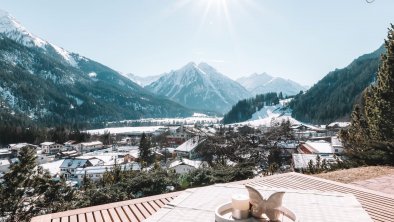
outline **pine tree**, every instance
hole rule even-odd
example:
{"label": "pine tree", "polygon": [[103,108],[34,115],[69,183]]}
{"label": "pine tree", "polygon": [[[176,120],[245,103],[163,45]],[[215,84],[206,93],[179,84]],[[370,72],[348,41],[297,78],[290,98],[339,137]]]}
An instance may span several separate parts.
{"label": "pine tree", "polygon": [[0,188],[0,217],[5,218],[5,221],[28,221],[33,216],[39,213],[40,210],[37,206],[40,197],[45,193],[48,188],[50,176],[47,172],[44,172],[41,167],[37,167],[35,152],[34,148],[27,146],[21,149],[19,155],[19,162],[11,165],[10,171],[5,174]]}
{"label": "pine tree", "polygon": [[150,143],[150,138],[147,137],[145,133],[143,133],[141,137],[139,148],[139,156],[141,167],[142,168],[152,163],[153,159],[152,157],[152,153],[150,149],[151,144]]}
{"label": "pine tree", "polygon": [[386,54],[381,55],[381,63],[378,72],[376,82],[365,90],[363,97],[364,106],[362,110],[358,105],[355,108],[352,115],[352,122],[351,126],[347,132],[342,132],[341,135],[344,140],[348,155],[367,164],[394,164],[394,27],[392,24],[389,30],[387,39],[385,42]]}

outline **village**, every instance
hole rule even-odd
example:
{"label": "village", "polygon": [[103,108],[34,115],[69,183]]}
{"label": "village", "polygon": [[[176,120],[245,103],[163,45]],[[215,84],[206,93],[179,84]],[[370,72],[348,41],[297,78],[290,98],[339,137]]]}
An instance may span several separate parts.
{"label": "village", "polygon": [[[11,164],[18,162],[18,154],[22,147],[29,146],[36,150],[36,160],[38,165],[49,172],[53,180],[65,179],[69,185],[78,187],[83,183],[84,177],[96,182],[103,178],[104,173],[110,171],[116,166],[123,170],[130,170],[134,171],[149,170],[154,164],[142,169],[141,165],[139,148],[141,136],[144,134],[152,140],[150,150],[154,156],[155,164],[159,164],[162,169],[171,170],[178,174],[184,174],[199,168],[210,167],[196,150],[199,146],[205,142],[207,138],[216,136],[219,131],[226,132],[232,131],[237,133],[242,132],[244,136],[262,137],[269,127],[252,128],[248,126],[241,125],[225,126],[217,124],[195,125],[130,127],[110,128],[103,130],[94,130],[88,131],[92,136],[90,141],[78,143],[74,141],[67,141],[62,144],[48,141],[37,144],[29,144],[25,143],[11,144],[7,147],[0,149],[0,175],[8,172]],[[305,172],[312,162],[316,163],[317,157],[329,164],[340,160],[343,149],[342,144],[337,135],[339,130],[349,124],[340,122],[321,127],[302,124],[291,125],[292,139],[281,139],[274,141],[280,152],[281,163],[276,173],[295,171],[295,172]],[[255,175],[268,171],[268,164],[265,160],[255,165]],[[257,147],[266,158],[270,153],[272,147],[257,143]],[[108,141],[99,141],[105,133],[109,135]],[[229,159],[226,164],[236,164]]]}

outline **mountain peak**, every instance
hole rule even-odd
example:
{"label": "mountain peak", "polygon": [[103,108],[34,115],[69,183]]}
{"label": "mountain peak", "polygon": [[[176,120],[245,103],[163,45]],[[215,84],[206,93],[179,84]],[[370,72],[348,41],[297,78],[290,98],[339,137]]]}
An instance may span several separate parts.
{"label": "mountain peak", "polygon": [[3,33],[8,37],[23,44],[23,45],[31,47],[32,46],[42,47],[47,44],[47,42],[29,32],[28,31],[25,27],[20,24],[16,19],[7,12],[2,10],[0,10],[0,33]]}

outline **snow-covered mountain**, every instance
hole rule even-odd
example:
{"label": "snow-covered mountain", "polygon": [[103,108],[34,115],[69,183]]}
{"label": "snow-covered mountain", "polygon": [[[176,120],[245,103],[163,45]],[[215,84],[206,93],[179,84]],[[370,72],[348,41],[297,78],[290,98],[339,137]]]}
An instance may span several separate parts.
{"label": "snow-covered mountain", "polygon": [[150,91],[159,95],[165,96],[187,107],[195,109],[217,111],[215,112],[224,113],[229,110],[238,101],[251,96],[247,90],[239,84],[225,76],[209,65],[205,63],[196,64],[192,62],[179,69],[165,74],[156,81],[145,87]]}
{"label": "snow-covered mountain", "polygon": [[262,94],[270,92],[277,92],[277,93],[281,92],[285,95],[294,95],[298,94],[301,90],[305,91],[307,88],[291,80],[278,77],[272,77],[266,73],[258,74],[256,73],[246,77],[242,77],[236,80],[239,83],[243,86],[253,95]]}
{"label": "snow-covered mountain", "polygon": [[159,79],[162,75],[158,75],[142,77],[131,73],[126,73],[125,76],[142,87],[144,87]]}
{"label": "snow-covered mountain", "polygon": [[53,124],[70,123],[75,124],[83,122],[98,123],[105,121],[114,121],[122,119],[133,119],[143,117],[166,117],[187,116],[192,114],[192,112],[178,104],[166,99],[159,98],[141,87],[119,73],[101,64],[52,44],[31,33],[7,12],[0,11],[0,121],[19,116],[42,123]]}

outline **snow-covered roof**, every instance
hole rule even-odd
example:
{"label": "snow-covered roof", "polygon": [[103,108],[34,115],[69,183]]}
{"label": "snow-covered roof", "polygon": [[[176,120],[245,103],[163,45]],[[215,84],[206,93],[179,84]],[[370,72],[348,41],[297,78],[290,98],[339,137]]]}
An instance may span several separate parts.
{"label": "snow-covered roof", "polygon": [[54,142],[44,142],[39,144],[42,146],[49,146],[55,144]]}
{"label": "snow-covered roof", "polygon": [[61,165],[60,168],[75,168],[83,166],[89,161],[90,162],[88,159],[65,159]]}
{"label": "snow-covered roof", "polygon": [[308,141],[304,144],[309,147],[307,148],[312,148],[315,154],[316,153],[333,153],[333,150],[331,144],[323,140],[319,140],[321,141],[313,141],[315,142]]}
{"label": "snow-covered roof", "polygon": [[0,166],[9,165],[10,165],[10,161],[7,159],[0,159]]}
{"label": "snow-covered roof", "polygon": [[88,142],[80,143],[80,145],[85,146],[91,146],[102,145],[104,144],[100,141],[91,141],[93,142]]}
{"label": "snow-covered roof", "polygon": [[198,146],[203,140],[198,136],[197,136],[188,140],[176,148],[175,151],[186,152],[190,152]]}
{"label": "snow-covered roof", "polygon": [[35,145],[34,145],[27,143],[18,143],[16,144],[11,144],[9,145],[11,149],[20,149],[26,146],[38,147]]}
{"label": "snow-covered roof", "polygon": [[205,163],[203,161],[197,160],[192,160],[184,158],[181,160],[177,160],[171,163],[169,167],[170,168],[171,168],[175,167],[179,165],[188,165],[193,167],[197,169],[198,168],[204,165]]}
{"label": "snow-covered roof", "polygon": [[333,122],[329,124],[328,123],[328,127],[338,127],[343,128],[347,127],[352,123],[348,122]]}
{"label": "snow-covered roof", "polygon": [[63,160],[59,160],[47,163],[41,164],[40,165],[43,169],[48,170],[50,172],[51,176],[55,176],[55,175],[60,173],[60,167],[62,164],[64,160],[62,159]]}
{"label": "snow-covered roof", "polygon": [[[111,171],[114,167],[114,165],[106,165],[102,166],[93,166],[82,168],[77,168],[76,171],[76,175],[84,175],[85,173],[88,174],[102,174],[108,171]],[[134,162],[130,163],[118,165],[119,166],[121,170],[140,170],[140,165],[137,163]]]}

